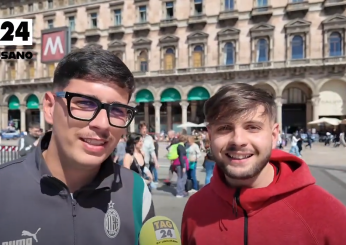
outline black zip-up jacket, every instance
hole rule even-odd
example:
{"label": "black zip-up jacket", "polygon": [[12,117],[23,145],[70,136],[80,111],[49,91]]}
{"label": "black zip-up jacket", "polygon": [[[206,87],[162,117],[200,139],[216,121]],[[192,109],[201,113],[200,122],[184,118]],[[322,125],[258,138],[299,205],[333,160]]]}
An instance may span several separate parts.
{"label": "black zip-up jacket", "polygon": [[51,135],[51,131],[44,136],[37,149],[25,157],[0,166],[0,245],[18,244],[25,245],[31,244],[54,245],[112,245],[116,244],[127,245],[138,245],[139,233],[143,223],[148,219],[154,216],[154,210],[151,195],[143,179],[136,173],[113,163],[112,159],[108,158],[102,165],[98,174],[93,182],[71,195],[65,183],[52,176],[42,156],[42,151],[47,149]]}
{"label": "black zip-up jacket", "polygon": [[186,150],[184,146],[185,145],[179,145],[177,148],[180,164],[181,168],[186,168],[186,163],[184,157],[186,157],[187,153],[186,155]]}

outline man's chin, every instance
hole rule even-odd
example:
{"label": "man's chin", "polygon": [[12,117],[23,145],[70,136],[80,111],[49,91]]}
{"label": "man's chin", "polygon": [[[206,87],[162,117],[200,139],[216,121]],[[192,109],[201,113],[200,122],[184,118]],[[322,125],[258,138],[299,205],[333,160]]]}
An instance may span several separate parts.
{"label": "man's chin", "polygon": [[94,166],[101,165],[108,157],[110,155],[105,152],[101,153],[87,152],[85,150],[81,149],[79,149],[79,153],[76,152],[73,157],[74,161],[78,164],[86,166]]}
{"label": "man's chin", "polygon": [[255,177],[263,170],[264,166],[249,164],[250,165],[241,166],[237,166],[227,165],[223,170],[226,176],[227,175],[229,178],[234,179],[243,180],[250,179]]}
{"label": "man's chin", "polygon": [[98,166],[102,164],[107,158],[106,156],[94,156],[86,154],[82,154],[85,156],[80,156],[74,160],[81,165],[86,166],[90,166],[90,167],[94,166]]}

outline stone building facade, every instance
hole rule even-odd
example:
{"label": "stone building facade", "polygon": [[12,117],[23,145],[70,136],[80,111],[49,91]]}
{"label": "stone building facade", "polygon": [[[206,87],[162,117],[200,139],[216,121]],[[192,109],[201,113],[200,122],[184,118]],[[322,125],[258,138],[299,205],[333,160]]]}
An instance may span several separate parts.
{"label": "stone building facade", "polygon": [[[115,0],[111,1],[83,0],[55,0],[39,1],[35,0],[24,3],[13,1],[7,5],[1,5],[0,15],[4,18],[32,18],[34,25],[34,45],[26,48],[38,53],[34,60],[2,60],[0,64],[1,98],[1,124],[4,129],[10,120],[16,120],[19,128],[25,130],[28,122],[37,121],[45,128],[41,104],[45,91],[51,88],[52,77],[56,63],[44,64],[40,62],[41,30],[54,27],[71,26],[71,42],[74,49],[89,45],[97,45],[114,53],[133,71],[137,82],[137,88],[131,103],[138,106],[139,114],[130,130],[135,130],[139,120],[145,120],[155,132],[166,131],[188,121],[199,123],[203,122],[202,105],[219,87],[227,83],[246,82],[265,89],[276,97],[278,112],[277,120],[283,129],[304,128],[307,122],[325,116],[329,117],[346,118],[346,79],[345,75],[346,61],[345,55],[346,41],[345,37],[346,33],[345,1],[325,0],[312,0],[306,1],[292,0],[241,0],[209,0]],[[19,47],[6,47],[13,50]]]}

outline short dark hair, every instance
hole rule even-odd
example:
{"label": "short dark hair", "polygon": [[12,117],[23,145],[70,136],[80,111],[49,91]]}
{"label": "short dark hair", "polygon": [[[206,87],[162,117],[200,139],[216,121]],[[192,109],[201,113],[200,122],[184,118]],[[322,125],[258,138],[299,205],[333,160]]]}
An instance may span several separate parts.
{"label": "short dark hair", "polygon": [[140,121],[139,126],[138,124],[138,128],[139,130],[144,127],[148,127],[147,126],[146,124],[145,121]]}
{"label": "short dark hair", "polygon": [[239,116],[246,116],[252,113],[254,113],[258,106],[260,105],[264,106],[265,110],[263,114],[268,116],[274,121],[276,121],[276,106],[274,96],[262,89],[256,87],[249,84],[243,83],[233,83],[222,87],[209,99],[205,102],[204,107],[204,112],[205,118],[208,123],[212,123],[218,120],[227,119],[232,119],[239,118]]}
{"label": "short dark hair", "polygon": [[31,129],[38,128],[36,129],[41,129],[41,127],[39,123],[29,123],[29,127],[27,128]]}
{"label": "short dark hair", "polygon": [[130,94],[129,98],[130,100],[131,96],[135,89],[135,84],[133,75],[125,64],[115,55],[109,51],[98,48],[85,47],[83,48],[74,50],[62,59],[59,63],[54,73],[53,84],[54,88],[65,88],[69,83],[71,79],[84,79],[88,81],[98,81],[106,83],[113,83],[122,88],[126,88]]}

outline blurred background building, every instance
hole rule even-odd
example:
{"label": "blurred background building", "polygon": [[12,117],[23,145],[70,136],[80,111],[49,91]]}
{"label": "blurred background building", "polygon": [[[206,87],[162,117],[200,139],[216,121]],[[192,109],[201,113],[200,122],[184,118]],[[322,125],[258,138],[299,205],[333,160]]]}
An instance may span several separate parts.
{"label": "blurred background building", "polygon": [[[197,123],[203,122],[202,104],[223,84],[238,82],[246,82],[265,89],[276,97],[278,116],[277,120],[284,130],[294,131],[298,128],[305,128],[307,122],[322,117],[346,118],[345,38],[346,22],[345,11],[346,1],[340,0],[196,0],[117,0],[110,1],[84,0],[50,0],[42,1],[29,0],[25,1],[7,1],[1,5],[0,18],[33,18],[34,38],[34,45],[20,48],[34,51],[38,55],[32,60],[4,60],[0,61],[1,107],[1,124],[4,129],[10,120],[15,120],[20,130],[26,130],[28,122],[37,121],[45,128],[41,103],[45,92],[51,88],[53,74],[57,63],[43,64],[40,61],[41,30],[58,27],[69,26],[71,30],[71,41],[73,49],[89,45],[96,45],[111,51],[122,60],[134,73],[137,83],[137,89],[130,104],[138,106],[139,114],[131,127],[133,131],[140,120],[145,120],[152,130],[158,132],[175,129],[177,125],[189,121]],[[8,47],[5,49],[15,51],[18,47]]]}

